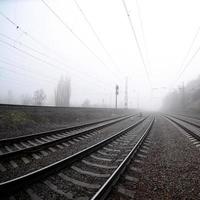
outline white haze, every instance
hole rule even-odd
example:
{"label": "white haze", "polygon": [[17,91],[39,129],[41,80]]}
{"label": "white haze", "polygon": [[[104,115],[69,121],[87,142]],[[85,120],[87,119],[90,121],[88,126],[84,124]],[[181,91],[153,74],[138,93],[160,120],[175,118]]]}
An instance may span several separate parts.
{"label": "white haze", "polygon": [[[32,36],[50,48],[44,48],[32,40],[1,16],[0,17],[0,97],[5,96],[8,90],[12,90],[14,95],[18,97],[23,94],[27,94],[32,95],[33,91],[40,88],[44,89],[48,97],[48,104],[53,104],[54,89],[58,80],[61,75],[66,75],[71,78],[72,91],[71,102],[72,106],[80,106],[85,99],[89,99],[93,105],[114,107],[115,84],[118,84],[120,88],[119,95],[119,106],[123,107],[124,103],[125,83],[125,77],[128,76],[128,87],[129,107],[137,107],[139,97],[139,107],[147,109],[156,109],[160,107],[163,98],[169,90],[176,88],[183,82],[186,84],[191,80],[196,78],[200,72],[200,55],[196,56],[179,81],[175,82],[182,62],[197,31],[200,25],[200,0],[126,0],[127,6],[135,28],[145,59],[149,73],[153,90],[148,82],[126,13],[121,0],[77,0],[95,30],[116,64],[115,66],[100,45],[78,9],[73,0],[45,0],[53,9],[71,28],[103,61],[107,65],[105,66],[80,43],[72,34],[45,6],[41,0],[0,0],[0,11],[15,22]],[[55,67],[49,66],[2,43],[1,41],[5,41],[36,56],[53,64]],[[8,36],[37,50],[45,53],[54,59],[47,58],[27,49],[20,45],[5,38],[1,34]],[[191,57],[200,45],[200,35],[198,35],[190,55],[186,61]],[[24,70],[3,63],[2,60],[9,62],[18,66]],[[144,32],[142,31],[140,17],[140,12]]]}

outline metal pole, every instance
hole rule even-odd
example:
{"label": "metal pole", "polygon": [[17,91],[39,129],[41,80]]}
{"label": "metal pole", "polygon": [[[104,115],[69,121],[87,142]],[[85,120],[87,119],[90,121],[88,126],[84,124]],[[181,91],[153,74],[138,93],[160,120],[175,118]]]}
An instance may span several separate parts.
{"label": "metal pole", "polygon": [[117,96],[119,93],[118,89],[119,91],[119,87],[120,86],[116,85],[115,90],[115,96],[116,94],[115,98],[116,96],[115,101],[115,107],[117,110]]}

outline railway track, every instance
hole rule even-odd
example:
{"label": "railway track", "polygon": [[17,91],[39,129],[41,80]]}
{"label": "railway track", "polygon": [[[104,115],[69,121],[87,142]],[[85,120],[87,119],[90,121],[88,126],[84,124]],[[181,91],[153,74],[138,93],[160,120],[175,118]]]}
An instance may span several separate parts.
{"label": "railway track", "polygon": [[173,115],[172,116],[170,115],[162,115],[166,118],[171,122],[173,123],[185,131],[186,133],[185,135],[196,145],[199,147],[200,145],[200,125],[196,123],[179,118]]}
{"label": "railway track", "polygon": [[[139,171],[140,169],[135,167],[137,162],[142,162],[139,158],[144,158],[146,153],[146,149],[150,148],[149,147],[148,133],[149,133],[153,125],[155,119],[153,119],[140,138],[137,142],[132,148],[130,152],[128,154],[124,159],[123,161],[104,184],[96,193],[91,199],[92,200],[97,200],[102,199],[100,200],[109,199],[113,199],[113,197],[118,200],[121,195],[124,196],[129,199],[133,199],[134,197],[134,190],[129,190],[129,188],[137,182],[137,178],[135,178],[135,171]],[[122,180],[124,181],[119,183],[119,179],[124,179]],[[128,174],[127,173],[128,170],[133,171]]]}
{"label": "railway track", "polygon": [[34,134],[23,136],[5,139],[0,140],[0,160],[3,161],[8,160],[15,157],[20,156],[23,154],[29,153],[41,150],[49,147],[54,146],[57,144],[63,143],[65,147],[64,141],[65,142],[69,140],[72,140],[80,136],[85,136],[93,132],[114,124],[132,117],[133,116],[127,116],[125,117],[121,117],[112,119],[102,120],[97,122],[84,124],[84,125],[75,126],[63,129],[61,129],[45,132]]}
{"label": "railway track", "polygon": [[6,197],[10,196],[10,199],[63,199],[85,199],[94,198],[102,189],[110,179],[115,180],[112,178],[120,175],[126,167],[131,159],[139,149],[150,130],[155,119],[144,118],[130,126],[102,141],[95,144],[61,160],[35,171],[14,179],[0,183],[0,193],[1,197]]}
{"label": "railway track", "polygon": [[[89,139],[95,142],[95,136],[97,139],[101,136],[105,135],[104,132],[109,128],[115,128],[112,126],[116,126],[121,123],[131,123],[132,119],[136,118],[137,120],[137,115],[133,115],[129,116],[111,119],[98,122],[90,124],[89,123],[89,127],[84,126],[81,130],[80,127],[81,126],[64,129],[62,129],[62,133],[60,133],[61,129],[58,130],[59,133],[55,130],[50,133],[47,131],[47,135],[52,134],[52,136],[41,137],[41,134],[36,134],[35,139],[31,134],[30,137],[34,139],[29,139],[29,136],[20,137],[8,139],[9,145],[5,143],[5,140],[1,140],[1,149],[5,148],[9,152],[2,153],[0,156],[0,173],[2,173],[2,180],[7,180],[11,175],[12,177],[21,175],[24,173],[30,172],[30,166],[32,170],[38,168],[38,166],[44,166],[48,163],[61,159],[70,153],[66,153],[66,149],[73,148],[74,152],[82,148],[79,148],[79,145],[85,146],[84,141],[87,145]],[[21,142],[19,138],[26,139],[25,141]],[[59,152],[63,155],[58,155],[56,156]],[[52,160],[48,158],[52,156]],[[15,149],[13,147],[19,147]],[[41,161],[45,161],[42,164]]]}
{"label": "railway track", "polygon": [[[199,123],[200,121],[195,121],[197,122],[192,121],[192,118],[185,119],[178,117],[175,115],[166,115],[165,113],[165,116],[171,117],[176,119],[187,123],[195,127],[200,128],[200,124]],[[185,115],[184,117],[186,117]]]}
{"label": "railway track", "polygon": [[189,118],[191,119],[200,120],[200,117],[196,115],[189,115],[183,114],[175,113],[170,115],[176,115]]}
{"label": "railway track", "polygon": [[[101,123],[108,122],[113,120],[122,119],[130,116],[121,116],[119,117],[110,118],[96,121],[95,122],[87,123],[75,126],[59,129],[37,133],[26,135],[19,136],[15,137],[2,139],[0,140],[0,144],[4,143],[5,144],[11,144],[13,143],[27,141],[31,139],[40,138],[47,136],[50,136],[54,134],[59,134],[59,133],[75,131],[80,129],[89,128],[91,126],[93,126]],[[133,114],[132,116],[134,116]]]}

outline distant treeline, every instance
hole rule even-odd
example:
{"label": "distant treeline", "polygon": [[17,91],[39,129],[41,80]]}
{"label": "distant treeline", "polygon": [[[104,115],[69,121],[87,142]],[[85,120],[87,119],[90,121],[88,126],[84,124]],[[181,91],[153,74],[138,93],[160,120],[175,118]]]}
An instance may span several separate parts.
{"label": "distant treeline", "polygon": [[61,76],[54,88],[52,88],[54,92],[52,96],[48,96],[46,92],[43,88],[40,88],[36,90],[31,94],[23,93],[19,96],[15,95],[12,90],[8,90],[7,94],[2,95],[1,93],[0,96],[0,104],[26,105],[31,106],[47,106],[68,107],[72,106],[85,107],[109,107],[108,105],[102,104],[92,104],[90,100],[90,99],[86,96],[82,103],[75,105],[74,104],[70,102],[72,90],[71,87],[71,80],[69,77],[65,76]]}
{"label": "distant treeline", "polygon": [[182,84],[178,89],[174,90],[167,95],[164,100],[163,105],[163,109],[165,110],[177,112],[178,111],[183,111],[200,112],[200,75],[198,78],[190,82],[186,85]]}
{"label": "distant treeline", "polygon": [[[22,94],[19,99],[13,94],[12,90],[9,90],[6,96],[1,98],[0,102],[2,103],[11,104],[33,105],[40,106],[45,105],[47,101],[47,96],[43,88],[34,91],[32,95],[30,94]],[[65,77],[61,77],[56,86],[54,94],[54,105],[57,106],[64,107],[68,107],[70,106],[71,88],[71,82],[69,78]]]}

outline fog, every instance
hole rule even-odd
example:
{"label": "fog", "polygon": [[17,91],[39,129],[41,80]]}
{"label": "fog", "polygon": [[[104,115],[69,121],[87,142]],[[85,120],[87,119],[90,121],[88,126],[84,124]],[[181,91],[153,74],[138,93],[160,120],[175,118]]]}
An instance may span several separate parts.
{"label": "fog", "polygon": [[[0,7],[0,100],[4,103],[19,103],[22,95],[32,96],[35,90],[43,89],[46,95],[46,105],[54,105],[54,93],[61,76],[70,78],[71,90],[70,106],[81,106],[88,99],[92,106],[105,107],[115,107],[115,86],[119,84],[118,107],[124,107],[126,76],[128,80],[128,107],[155,110],[160,108],[166,95],[183,84],[187,85],[190,81],[197,78],[200,73],[200,57],[198,50],[200,43],[199,23],[200,15],[200,2],[196,0],[128,0],[124,1],[130,18],[127,15],[123,2],[119,0],[67,0],[0,0]],[[133,25],[137,39],[137,43],[130,25]],[[14,100],[9,102],[11,95]],[[142,63],[141,54],[144,61]]]}

